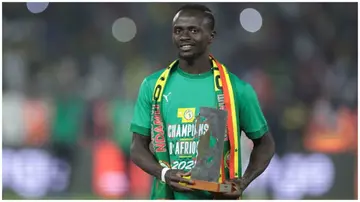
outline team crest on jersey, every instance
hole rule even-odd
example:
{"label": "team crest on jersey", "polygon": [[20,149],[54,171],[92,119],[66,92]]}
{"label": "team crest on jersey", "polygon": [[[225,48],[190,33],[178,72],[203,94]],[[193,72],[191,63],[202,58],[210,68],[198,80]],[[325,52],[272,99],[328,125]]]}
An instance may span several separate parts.
{"label": "team crest on jersey", "polygon": [[177,117],[180,118],[181,118],[182,123],[192,123],[194,121],[195,117],[195,108],[178,108]]}

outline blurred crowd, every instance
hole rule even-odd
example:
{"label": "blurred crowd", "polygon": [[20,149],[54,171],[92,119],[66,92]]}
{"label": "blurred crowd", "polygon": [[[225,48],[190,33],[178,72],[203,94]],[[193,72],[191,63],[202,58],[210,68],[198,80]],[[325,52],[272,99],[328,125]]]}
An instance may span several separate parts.
{"label": "blurred crowd", "polygon": [[[128,161],[131,138],[129,127],[139,86],[144,77],[157,70],[166,67],[177,55],[171,41],[171,27],[172,19],[176,11],[182,4],[174,3],[50,3],[45,11],[35,14],[28,10],[25,3],[4,3],[3,8],[3,148],[9,147],[13,148],[30,147],[49,148],[55,154],[69,162],[77,162],[73,155],[98,141],[109,140],[116,144]],[[357,153],[357,5],[349,3],[205,3],[215,14],[217,35],[211,52],[235,74],[253,85],[257,93],[277,145],[276,153],[280,156],[290,152]],[[128,17],[136,23],[136,36],[128,42],[117,41],[112,32],[112,25],[119,17]],[[262,15],[262,28],[254,33],[248,32],[243,28],[239,20],[240,12],[246,8],[254,8]]]}

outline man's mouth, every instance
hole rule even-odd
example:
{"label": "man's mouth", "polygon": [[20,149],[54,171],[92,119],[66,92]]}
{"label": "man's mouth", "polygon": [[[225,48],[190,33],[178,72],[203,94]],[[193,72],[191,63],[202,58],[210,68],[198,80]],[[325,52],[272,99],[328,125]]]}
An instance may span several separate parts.
{"label": "man's mouth", "polygon": [[187,44],[183,44],[185,45],[180,45],[180,50],[184,51],[188,51],[192,49],[193,45]]}

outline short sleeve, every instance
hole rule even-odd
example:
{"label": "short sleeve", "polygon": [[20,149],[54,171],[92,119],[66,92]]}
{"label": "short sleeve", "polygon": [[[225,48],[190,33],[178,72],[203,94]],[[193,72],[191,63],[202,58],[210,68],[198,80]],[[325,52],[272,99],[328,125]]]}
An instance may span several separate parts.
{"label": "short sleeve", "polygon": [[253,139],[257,139],[263,136],[268,130],[268,126],[265,118],[262,111],[255,91],[250,84],[246,83],[242,88],[242,92],[239,98],[238,102],[240,106],[239,108],[240,112],[239,114],[240,124],[241,130],[243,130],[248,138]]}
{"label": "short sleeve", "polygon": [[151,121],[151,96],[152,92],[146,79],[145,77],[140,87],[136,103],[135,105],[133,117],[130,128],[130,131],[143,135],[148,136],[150,135]]}

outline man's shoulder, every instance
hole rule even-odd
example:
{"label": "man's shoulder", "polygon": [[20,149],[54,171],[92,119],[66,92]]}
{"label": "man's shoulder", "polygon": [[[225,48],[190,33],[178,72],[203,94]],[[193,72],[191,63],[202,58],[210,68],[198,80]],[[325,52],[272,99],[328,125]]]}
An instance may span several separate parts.
{"label": "man's shoulder", "polygon": [[256,94],[255,90],[251,84],[239,78],[238,76],[231,72],[229,72],[229,76],[232,83],[233,89],[233,90],[237,95],[238,99],[252,98],[252,97],[256,96]]}
{"label": "man's shoulder", "polygon": [[160,76],[165,70],[167,68],[163,68],[161,69],[156,71],[148,75],[146,78],[148,81],[153,80],[157,80]]}
{"label": "man's shoulder", "polygon": [[158,70],[152,73],[145,77],[143,82],[146,82],[148,86],[149,85],[151,87],[153,87],[160,76],[165,70],[167,68],[163,68],[163,69]]}
{"label": "man's shoulder", "polygon": [[236,88],[242,88],[242,89],[247,88],[252,85],[247,82],[241,79],[240,78],[240,77],[233,73],[229,71],[228,71],[230,79],[232,82],[234,86],[235,84]]}

